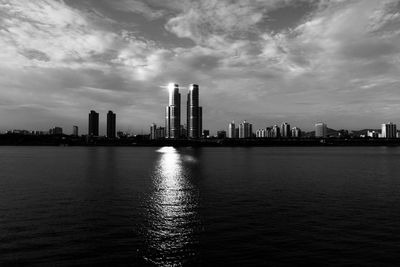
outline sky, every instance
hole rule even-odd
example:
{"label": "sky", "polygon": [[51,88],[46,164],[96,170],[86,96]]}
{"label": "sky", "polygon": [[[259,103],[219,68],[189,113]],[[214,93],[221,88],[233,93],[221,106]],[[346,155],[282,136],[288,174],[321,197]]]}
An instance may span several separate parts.
{"label": "sky", "polygon": [[60,0],[0,0],[0,131],[11,129],[46,130],[60,125],[66,133],[72,132],[72,125],[78,125],[82,134],[87,133],[88,113],[93,109],[100,113],[101,134],[105,133],[106,111],[111,110],[117,113],[117,129],[133,133],[149,132],[149,125],[153,122],[163,127],[165,107],[168,103],[168,93],[165,85],[171,82],[179,83],[182,101],[182,125],[185,121],[185,105],[188,86],[192,83],[200,84],[200,103],[203,107],[203,128],[214,131],[224,129],[233,120],[238,123],[244,120],[253,123],[256,129],[286,122],[305,130],[311,130],[316,122],[325,121],[331,129],[350,129],[379,128],[381,123],[391,121],[400,124],[400,2],[391,0],[167,0]]}

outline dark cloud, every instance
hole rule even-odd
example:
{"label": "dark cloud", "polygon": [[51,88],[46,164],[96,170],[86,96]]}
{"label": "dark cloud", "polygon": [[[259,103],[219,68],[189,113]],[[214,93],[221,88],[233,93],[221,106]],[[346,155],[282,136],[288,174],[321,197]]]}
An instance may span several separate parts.
{"label": "dark cloud", "polygon": [[21,54],[29,59],[33,59],[43,61],[50,61],[50,57],[45,53],[41,51],[34,49],[27,49],[22,51],[21,50]]}

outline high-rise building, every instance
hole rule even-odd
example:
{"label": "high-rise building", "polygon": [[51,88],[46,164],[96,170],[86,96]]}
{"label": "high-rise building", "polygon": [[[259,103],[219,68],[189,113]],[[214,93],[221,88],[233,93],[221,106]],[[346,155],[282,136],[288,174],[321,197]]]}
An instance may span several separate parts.
{"label": "high-rise building", "polygon": [[89,114],[89,120],[88,135],[91,136],[99,136],[99,113],[98,113],[93,110],[91,110]]}
{"label": "high-rise building", "polygon": [[116,136],[116,115],[113,111],[109,110],[107,114],[107,138],[109,138],[114,139]]}
{"label": "high-rise building", "polygon": [[236,133],[236,131],[234,130],[236,130],[234,121],[233,121],[229,124],[228,129],[228,138],[237,138]]}
{"label": "high-rise building", "polygon": [[266,127],[265,130],[265,137],[269,138],[273,138],[273,134],[272,127]]}
{"label": "high-rise building", "polygon": [[196,84],[191,84],[189,88],[189,91],[187,97],[187,137],[190,138],[198,138],[201,136],[202,128],[202,107],[199,106],[199,86]]}
{"label": "high-rise building", "polygon": [[75,126],[74,124],[73,128],[72,135],[76,137],[77,136],[79,135],[79,130],[78,126]]}
{"label": "high-rise building", "polygon": [[236,127],[235,132],[235,138],[239,138],[239,127]]}
{"label": "high-rise building", "polygon": [[280,138],[281,135],[279,126],[278,125],[274,125],[273,127],[272,125],[271,134],[272,138]]}
{"label": "high-rise building", "polygon": [[150,138],[151,140],[155,140],[156,138],[157,125],[153,123],[150,127]]}
{"label": "high-rise building", "polygon": [[150,139],[153,140],[160,139],[165,137],[165,128],[163,127],[157,127],[157,125],[153,123],[150,128]]}
{"label": "high-rise building", "polygon": [[168,85],[169,93],[169,102],[167,107],[166,108],[166,118],[165,122],[166,134],[166,138],[179,138],[180,136],[181,122],[180,118],[181,114],[181,99],[179,91],[179,85],[177,84],[171,83]]}
{"label": "high-rise building", "polygon": [[397,138],[397,129],[396,124],[392,123],[393,122],[389,122],[385,124],[380,125],[382,126],[381,138]]}
{"label": "high-rise building", "polygon": [[281,125],[280,131],[281,135],[281,137],[287,138],[291,136],[291,131],[290,124],[289,124],[285,122],[284,121]]}
{"label": "high-rise building", "polygon": [[301,137],[301,129],[300,129],[297,127],[293,127],[291,130],[291,136],[297,138]]}
{"label": "high-rise building", "polygon": [[245,119],[245,121],[239,125],[239,138],[251,138],[252,136],[252,124],[248,123]]}
{"label": "high-rise building", "polygon": [[319,123],[315,124],[315,137],[318,138],[326,138],[327,136],[327,124],[323,123]]}
{"label": "high-rise building", "polygon": [[258,129],[256,132],[256,137],[259,138],[263,138],[267,137],[266,133],[267,133],[266,129]]}

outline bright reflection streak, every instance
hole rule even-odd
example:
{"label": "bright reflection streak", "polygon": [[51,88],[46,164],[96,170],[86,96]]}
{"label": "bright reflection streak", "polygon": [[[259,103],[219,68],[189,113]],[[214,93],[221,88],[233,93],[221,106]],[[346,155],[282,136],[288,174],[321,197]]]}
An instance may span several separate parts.
{"label": "bright reflection streak", "polygon": [[164,147],[156,151],[160,153],[160,157],[155,168],[154,179],[154,189],[150,204],[152,211],[149,215],[149,219],[151,224],[150,230],[147,236],[149,245],[151,250],[148,260],[154,263],[162,265],[183,265],[185,261],[188,257],[193,257],[195,253],[192,248],[197,242],[194,238],[194,228],[197,224],[197,215],[196,211],[197,205],[197,195],[194,188],[189,181],[188,172],[184,165],[185,161],[190,158],[191,163],[195,160],[191,157],[183,156],[173,147]]}

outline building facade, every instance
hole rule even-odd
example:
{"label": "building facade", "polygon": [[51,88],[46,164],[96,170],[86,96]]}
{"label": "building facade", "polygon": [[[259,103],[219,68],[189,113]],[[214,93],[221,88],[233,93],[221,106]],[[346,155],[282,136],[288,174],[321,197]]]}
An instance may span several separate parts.
{"label": "building facade", "polygon": [[301,129],[300,129],[297,127],[293,127],[291,130],[291,136],[295,138],[300,138],[301,136]]}
{"label": "building facade", "polygon": [[112,111],[108,111],[107,116],[107,138],[112,138],[113,140],[116,136],[116,114]]}
{"label": "building facade", "polygon": [[375,131],[367,131],[367,137],[374,138],[379,138],[380,135],[379,132]]}
{"label": "building facade", "polygon": [[326,138],[327,136],[327,124],[323,123],[319,123],[315,124],[315,137],[318,138]]}
{"label": "building facade", "polygon": [[280,131],[281,133],[281,137],[287,138],[291,136],[291,131],[290,124],[289,124],[285,122],[284,121],[281,125]]}
{"label": "building facade", "polygon": [[99,136],[99,113],[98,113],[93,110],[91,110],[89,114],[89,120],[88,135],[91,136]]}
{"label": "building facade", "polygon": [[258,129],[256,132],[256,137],[259,138],[263,138],[267,137],[267,130],[265,129]]}
{"label": "building facade", "polygon": [[239,138],[251,138],[252,136],[252,124],[247,122],[246,119],[244,122],[239,125]]}
{"label": "building facade", "polygon": [[191,84],[189,87],[189,91],[187,97],[187,137],[189,138],[196,139],[201,137],[202,129],[202,107],[199,106],[199,86],[196,84]]}
{"label": "building facade", "polygon": [[153,140],[161,139],[165,138],[165,128],[163,127],[157,127],[157,125],[153,123],[150,128],[150,139]]}
{"label": "building facade", "polygon": [[397,128],[396,124],[395,124],[391,122],[387,122],[389,123],[382,124],[381,127],[381,137],[384,138],[397,138]]}
{"label": "building facade", "polygon": [[180,85],[172,83],[168,85],[169,95],[169,102],[167,107],[166,108],[165,124],[166,134],[166,138],[173,138],[175,139],[180,137],[181,124],[181,97],[179,91],[179,86]]}
{"label": "building facade", "polygon": [[232,121],[228,126],[228,138],[237,138],[236,134],[236,130],[234,121]]}
{"label": "building facade", "polygon": [[273,127],[272,125],[271,133],[271,137],[274,138],[280,138],[281,135],[279,126],[278,125],[274,125]]}

